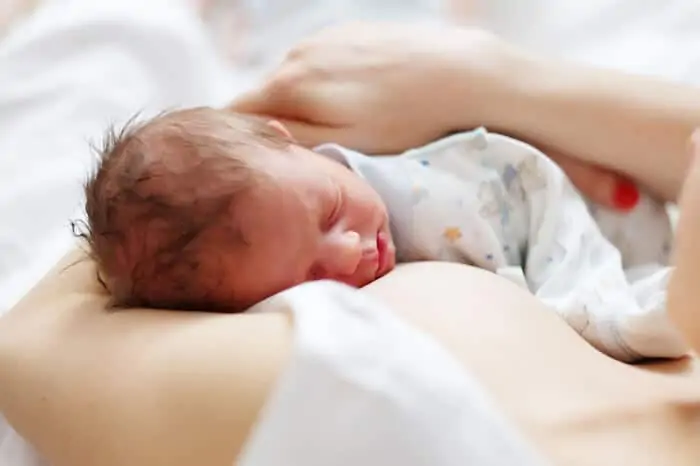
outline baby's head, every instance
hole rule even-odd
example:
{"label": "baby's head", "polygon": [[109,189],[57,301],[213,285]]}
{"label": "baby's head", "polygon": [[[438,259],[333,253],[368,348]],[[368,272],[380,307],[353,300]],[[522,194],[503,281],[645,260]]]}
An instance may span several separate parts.
{"label": "baby's head", "polygon": [[363,286],[390,270],[394,264],[394,247],[391,239],[386,208],[377,193],[361,178],[341,164],[299,146],[279,123],[210,108],[198,108],[172,112],[108,136],[96,171],[86,184],[86,208],[91,252],[98,264],[101,278],[118,305],[229,311],[240,311],[280,291],[306,281],[331,278],[354,286]]}

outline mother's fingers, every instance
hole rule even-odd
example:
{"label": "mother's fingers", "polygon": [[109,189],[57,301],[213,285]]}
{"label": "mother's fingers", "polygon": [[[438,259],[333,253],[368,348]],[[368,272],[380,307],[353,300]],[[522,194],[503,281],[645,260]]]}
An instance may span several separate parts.
{"label": "mother's fingers", "polygon": [[237,112],[252,114],[276,116],[282,117],[283,116],[293,117],[295,109],[298,108],[290,94],[284,94],[275,89],[266,86],[243,93],[237,97],[229,104],[228,108]]}
{"label": "mother's fingers", "polygon": [[281,123],[287,130],[298,144],[308,148],[312,148],[320,144],[327,143],[335,143],[346,146],[351,147],[356,150],[362,150],[358,145],[358,140],[349,127],[337,127],[310,123],[301,121],[275,117],[275,120]]}
{"label": "mother's fingers", "polygon": [[590,200],[603,206],[617,210],[627,211],[635,207],[639,200],[640,195],[638,189],[631,181],[616,173],[603,168],[579,161],[570,157],[555,153],[548,153],[549,157],[557,163],[567,175],[575,186]]}
{"label": "mother's fingers", "polygon": [[293,66],[288,69],[276,73],[261,86],[240,95],[233,100],[229,107],[233,110],[244,113],[273,115],[293,119],[311,119],[312,114],[318,110],[319,104],[319,86],[300,70],[295,71]]}
{"label": "mother's fingers", "polygon": [[263,90],[254,90],[242,94],[231,102],[227,108],[233,111],[254,115],[276,121],[284,126],[296,142],[303,146],[310,148],[325,142],[332,142],[343,143],[343,129],[299,120],[299,113],[290,99],[271,99],[268,93]]}
{"label": "mother's fingers", "polygon": [[263,113],[267,113],[268,101],[265,97],[264,92],[260,89],[255,89],[239,95],[230,102],[227,108],[237,112],[253,114]]}

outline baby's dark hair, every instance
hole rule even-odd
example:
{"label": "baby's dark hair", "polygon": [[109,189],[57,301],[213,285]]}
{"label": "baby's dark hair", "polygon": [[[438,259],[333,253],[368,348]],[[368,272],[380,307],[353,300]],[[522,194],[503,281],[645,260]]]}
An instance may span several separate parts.
{"label": "baby's dark hair", "polygon": [[262,174],[248,162],[265,148],[284,149],[291,143],[261,119],[210,108],[194,108],[163,114],[143,123],[129,123],[121,131],[109,130],[100,151],[98,165],[85,184],[87,227],[85,236],[91,255],[97,262],[101,282],[109,289],[115,306],[139,306],[161,308],[239,311],[234,294],[223,285],[227,277],[220,258],[238,247],[245,247],[246,241],[235,221],[235,211]]}

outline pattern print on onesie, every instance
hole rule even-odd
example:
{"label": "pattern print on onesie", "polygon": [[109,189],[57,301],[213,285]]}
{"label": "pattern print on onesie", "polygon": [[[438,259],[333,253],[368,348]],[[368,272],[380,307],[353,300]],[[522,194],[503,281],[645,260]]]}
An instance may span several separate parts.
{"label": "pattern print on onesie", "polygon": [[508,197],[504,191],[503,185],[497,180],[491,180],[480,183],[477,196],[482,205],[479,211],[480,215],[484,218],[489,218],[498,217],[500,220],[501,228],[505,230],[508,226],[510,222],[510,217],[513,207],[509,201]]}
{"label": "pattern print on onesie", "polygon": [[545,188],[547,183],[543,170],[539,166],[539,162],[538,157],[533,156],[529,156],[517,165],[519,175],[518,175],[522,188],[527,192],[534,192]]}
{"label": "pattern print on onesie", "polygon": [[423,201],[428,199],[429,195],[429,191],[421,182],[414,179],[412,182],[411,195],[412,205],[415,206],[419,204]]}
{"label": "pattern print on onesie", "polygon": [[533,156],[528,156],[516,164],[506,164],[502,173],[502,180],[505,187],[510,196],[522,202],[526,201],[528,195],[545,188],[547,183],[544,173],[538,165],[538,158]]}

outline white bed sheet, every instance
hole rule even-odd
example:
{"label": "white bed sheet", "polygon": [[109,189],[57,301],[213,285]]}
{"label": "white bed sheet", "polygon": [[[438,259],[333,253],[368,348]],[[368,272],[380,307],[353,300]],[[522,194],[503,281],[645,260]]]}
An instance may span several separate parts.
{"label": "white bed sheet", "polygon": [[[32,19],[0,43],[0,315],[33,285],[72,243],[67,220],[78,215],[81,197],[79,184],[93,160],[86,141],[98,139],[107,123],[124,121],[139,108],[146,114],[167,107],[201,104],[220,104],[237,91],[246,87],[278,57],[286,43],[329,21],[325,14],[337,19],[339,12],[357,17],[390,17],[405,6],[394,1],[388,9],[361,11],[377,2],[308,1],[316,6],[309,15],[296,15],[297,24],[271,43],[256,43],[257,51],[267,50],[267,58],[227,74],[197,23],[190,20],[183,0],[116,1],[66,0],[46,0],[46,4]],[[527,46],[575,60],[700,84],[700,4],[693,0],[593,0],[586,2],[563,2],[556,0],[472,0],[480,6],[487,21],[499,32]],[[0,420],[0,463],[4,466],[33,466],[32,459],[21,454],[22,448]],[[439,1],[410,4],[416,13],[432,14],[440,8]],[[263,29],[267,16],[257,15],[259,30],[276,30],[271,22]],[[264,13],[266,0],[250,2]],[[79,40],[91,51],[77,54]],[[84,21],[87,26],[71,29],[76,20]],[[282,5],[281,0],[272,4],[276,11]]]}

